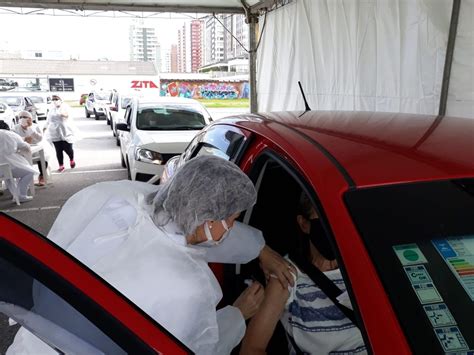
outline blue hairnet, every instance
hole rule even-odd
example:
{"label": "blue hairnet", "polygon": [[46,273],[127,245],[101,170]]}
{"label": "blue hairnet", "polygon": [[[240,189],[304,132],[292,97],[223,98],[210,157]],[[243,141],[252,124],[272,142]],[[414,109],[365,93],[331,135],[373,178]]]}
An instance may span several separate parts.
{"label": "blue hairnet", "polygon": [[156,194],[153,200],[154,210],[153,219],[156,225],[161,226],[171,221],[177,225],[186,236],[192,234],[198,226],[209,220],[223,220],[238,212],[245,210],[253,206],[256,201],[256,190],[250,179],[241,171],[237,165],[222,158],[214,156],[201,156],[193,159],[184,164],[175,174]]}

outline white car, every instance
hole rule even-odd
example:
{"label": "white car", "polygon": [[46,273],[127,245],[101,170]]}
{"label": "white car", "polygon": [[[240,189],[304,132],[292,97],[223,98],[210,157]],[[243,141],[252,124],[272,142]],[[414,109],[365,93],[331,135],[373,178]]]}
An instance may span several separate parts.
{"label": "white car", "polygon": [[52,95],[48,92],[44,93],[40,92],[35,92],[28,96],[35,105],[37,109],[37,116],[38,120],[46,120],[48,112],[49,112],[50,105],[52,101],[51,100]]}
{"label": "white car", "polygon": [[14,112],[6,103],[0,102],[0,120],[5,122],[6,123],[7,123],[10,128],[13,128],[15,124],[15,114]]}
{"label": "white car", "polygon": [[88,119],[93,114],[97,121],[101,116],[107,119],[108,111],[112,94],[111,91],[104,90],[102,91],[94,92],[90,92],[85,103],[85,114]]}
{"label": "white car", "polygon": [[121,131],[119,136],[121,149],[121,158],[122,166],[127,168],[129,179],[134,180],[155,182],[161,175],[167,161],[174,156],[181,154],[196,134],[212,120],[208,112],[198,101],[190,99],[166,97],[153,98],[155,99],[134,98],[125,113],[125,123],[117,123],[117,129]]}

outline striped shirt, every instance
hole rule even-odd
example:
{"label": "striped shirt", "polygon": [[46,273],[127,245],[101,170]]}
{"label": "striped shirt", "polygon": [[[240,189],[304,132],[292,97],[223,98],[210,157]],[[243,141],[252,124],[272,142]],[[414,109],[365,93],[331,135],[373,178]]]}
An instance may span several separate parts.
{"label": "striped shirt", "polygon": [[[313,282],[306,274],[298,270],[298,277],[295,285],[291,290],[281,321],[288,335],[293,337],[300,350],[308,354],[367,354],[366,349],[360,331],[340,310]],[[335,283],[343,292],[346,288],[340,270],[325,271],[325,275]],[[290,354],[296,354],[290,343]]]}

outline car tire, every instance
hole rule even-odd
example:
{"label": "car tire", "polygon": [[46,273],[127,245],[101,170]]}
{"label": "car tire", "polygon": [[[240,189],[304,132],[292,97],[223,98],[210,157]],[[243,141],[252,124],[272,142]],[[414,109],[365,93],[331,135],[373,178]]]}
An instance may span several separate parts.
{"label": "car tire", "polygon": [[91,115],[90,114],[88,110],[86,109],[88,108],[85,108],[85,112],[86,118],[90,118]]}
{"label": "car tire", "polygon": [[111,119],[109,114],[107,117],[106,115],[106,121],[107,125],[110,125],[111,127]]}
{"label": "car tire", "polygon": [[94,112],[93,110],[94,114],[95,120],[99,120],[99,118],[100,118],[95,109],[94,108]]}
{"label": "car tire", "polygon": [[120,151],[121,161],[121,166],[124,168],[128,167],[126,166],[126,162],[125,161],[122,153]]}
{"label": "car tire", "polygon": [[116,140],[116,145],[118,146],[122,145],[120,143],[120,141],[117,137]]}

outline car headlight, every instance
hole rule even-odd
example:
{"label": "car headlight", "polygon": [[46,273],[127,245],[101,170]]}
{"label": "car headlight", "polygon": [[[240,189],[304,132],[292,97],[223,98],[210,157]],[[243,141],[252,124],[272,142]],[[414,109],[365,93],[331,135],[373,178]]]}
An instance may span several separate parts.
{"label": "car headlight", "polygon": [[157,152],[142,148],[137,148],[135,152],[135,160],[147,163],[150,163],[160,165],[163,163],[163,158],[161,154]]}

